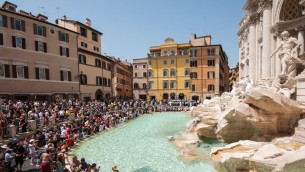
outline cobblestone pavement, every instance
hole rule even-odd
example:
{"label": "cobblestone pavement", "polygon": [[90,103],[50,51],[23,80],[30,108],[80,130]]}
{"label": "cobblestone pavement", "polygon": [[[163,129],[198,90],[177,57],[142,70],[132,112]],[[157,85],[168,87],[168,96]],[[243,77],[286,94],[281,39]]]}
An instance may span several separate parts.
{"label": "cobblestone pavement", "polygon": [[32,165],[30,164],[30,160],[28,159],[29,160],[25,160],[23,165],[22,170],[24,172],[39,172],[40,170],[39,171],[39,166]]}

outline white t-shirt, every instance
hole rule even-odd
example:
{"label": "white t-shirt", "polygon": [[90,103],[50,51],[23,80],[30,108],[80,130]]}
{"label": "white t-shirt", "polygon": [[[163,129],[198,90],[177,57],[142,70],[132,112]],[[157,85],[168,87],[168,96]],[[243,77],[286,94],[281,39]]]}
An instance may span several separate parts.
{"label": "white t-shirt", "polygon": [[30,144],[29,145],[29,154],[33,154],[36,153],[35,146],[36,145]]}

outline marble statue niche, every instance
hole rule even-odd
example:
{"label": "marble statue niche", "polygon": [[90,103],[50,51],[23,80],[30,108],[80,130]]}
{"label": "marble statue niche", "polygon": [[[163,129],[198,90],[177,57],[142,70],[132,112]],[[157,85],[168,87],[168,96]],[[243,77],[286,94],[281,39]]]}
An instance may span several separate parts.
{"label": "marble statue niche", "polygon": [[281,36],[282,40],[280,46],[276,48],[272,54],[271,53],[271,57],[274,56],[278,51],[278,56],[280,59],[282,68],[281,75],[288,75],[293,78],[296,76],[296,65],[302,63],[302,61],[299,57],[299,49],[302,44],[295,38],[290,36],[289,32],[287,31],[283,31],[280,36]]}

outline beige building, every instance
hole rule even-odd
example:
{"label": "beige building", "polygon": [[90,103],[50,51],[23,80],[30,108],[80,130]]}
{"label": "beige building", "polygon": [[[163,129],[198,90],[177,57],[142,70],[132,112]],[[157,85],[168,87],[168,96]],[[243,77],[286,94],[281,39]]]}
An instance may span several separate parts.
{"label": "beige building", "polygon": [[69,30],[49,22],[47,17],[40,14],[36,16],[21,10],[16,11],[17,5],[10,3],[6,1],[0,9],[0,92],[1,98],[10,99],[28,99],[49,100],[61,97],[66,98],[78,97],[79,93],[78,70],[77,45],[76,45],[78,33]]}
{"label": "beige building", "polygon": [[134,98],[137,99],[147,100],[147,59],[145,58],[141,58],[137,59],[133,59],[133,90]]}
{"label": "beige building", "polygon": [[118,58],[112,57],[113,61],[114,61],[113,66],[113,71],[112,75],[113,81],[113,97],[122,98],[133,98],[132,75],[133,73],[132,63],[131,65],[129,62],[120,60],[120,58]]}
{"label": "beige building", "polygon": [[99,31],[91,27],[91,23],[90,19],[86,19],[85,24],[77,21],[72,20],[68,20],[66,16],[62,18],[57,20],[58,25],[66,28],[75,32],[79,33],[78,40],[78,48],[79,70],[80,92],[80,97],[83,99],[101,99],[110,98],[112,93],[112,89],[111,85],[112,81],[111,70],[113,61],[109,58],[101,54],[101,39],[102,33]]}

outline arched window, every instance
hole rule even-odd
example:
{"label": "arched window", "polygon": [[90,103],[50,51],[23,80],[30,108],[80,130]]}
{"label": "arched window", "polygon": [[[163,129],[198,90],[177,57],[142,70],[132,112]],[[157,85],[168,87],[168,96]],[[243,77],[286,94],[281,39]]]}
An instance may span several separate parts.
{"label": "arched window", "polygon": [[285,0],[282,6],[282,7],[280,15],[280,21],[285,21],[295,19],[301,17],[302,15],[303,6],[301,5],[299,5],[299,0]]}
{"label": "arched window", "polygon": [[214,91],[214,85],[213,84],[209,84],[208,87],[208,91]]}

